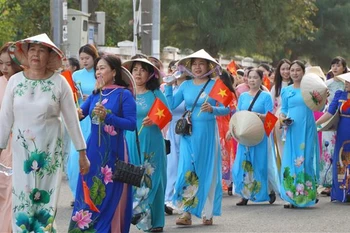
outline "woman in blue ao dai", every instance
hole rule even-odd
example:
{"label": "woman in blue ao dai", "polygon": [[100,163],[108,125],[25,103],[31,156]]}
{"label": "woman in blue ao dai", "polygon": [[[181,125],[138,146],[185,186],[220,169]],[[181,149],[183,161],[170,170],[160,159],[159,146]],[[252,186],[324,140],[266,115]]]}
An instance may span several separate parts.
{"label": "woman in blue ao dai", "polygon": [[338,76],[339,77],[344,77],[345,85],[345,91],[339,90],[335,92],[334,98],[329,107],[327,112],[316,122],[318,125],[323,123],[330,119],[338,110],[340,115],[339,119],[335,141],[335,145],[334,152],[332,156],[332,161],[333,165],[332,170],[333,179],[332,182],[331,197],[331,201],[350,202],[350,133],[349,129],[350,121],[350,74]]}
{"label": "woman in blue ao dai", "polygon": [[[248,147],[239,143],[232,171],[235,189],[235,192],[243,198],[237,205],[246,205],[249,200],[256,202],[261,202],[268,201],[272,204],[275,200],[274,194],[269,194],[273,189],[269,186],[272,180],[277,187],[277,172],[271,172],[271,174],[276,174],[274,178],[268,176],[269,173],[268,168],[277,171],[275,156],[268,156],[269,151],[268,146],[269,141],[267,136],[265,134],[263,140],[257,145]],[[253,69],[248,72],[248,84],[251,89],[247,92],[241,94],[238,101],[238,111],[247,110],[260,89],[263,78],[263,73],[261,70]],[[271,95],[265,91],[261,91],[260,95],[257,98],[251,110],[252,112],[256,112],[260,119],[264,122],[267,112],[273,112],[273,105]],[[274,159],[270,164],[274,165],[269,167],[269,158]]]}
{"label": "woman in blue ao dai", "polygon": [[213,216],[219,216],[221,212],[222,189],[221,176],[221,164],[219,136],[218,129],[215,116],[229,114],[229,108],[220,105],[216,107],[217,102],[208,96],[215,82],[216,81],[209,79],[215,74],[212,74],[218,66],[217,62],[208,54],[203,49],[196,53],[204,53],[205,58],[185,58],[178,64],[188,64],[186,67],[194,78],[191,80],[184,81],[175,95],[173,95],[173,90],[170,82],[165,88],[166,96],[171,109],[174,109],[184,101],[186,110],[191,110],[194,103],[202,88],[208,83],[198,100],[191,115],[192,127],[192,135],[181,135],[180,144],[180,154],[178,168],[178,172],[173,203],[184,212],[176,221],[177,225],[192,225],[191,214],[203,219],[203,225],[211,225],[213,222]]}
{"label": "woman in blue ao dai", "polygon": [[164,139],[161,131],[159,127],[151,121],[147,115],[157,97],[167,106],[166,100],[163,94],[159,89],[160,84],[159,80],[160,76],[159,70],[149,61],[141,58],[128,61],[123,64],[131,72],[136,84],[137,127],[141,154],[139,155],[137,148],[135,132],[127,132],[126,135],[130,156],[130,160],[133,164],[142,165],[146,168],[143,182],[140,188],[133,188],[134,197],[133,204],[133,222],[140,230],[155,232],[162,232],[165,224],[164,207],[164,201],[166,182],[166,159]]}
{"label": "woman in blue ao dai", "polygon": [[[113,55],[108,55],[96,59],[96,76],[103,80],[105,84],[104,88],[97,89],[88,98],[81,107],[79,111],[80,120],[86,117],[92,118],[91,133],[87,142],[88,157],[91,162],[91,168],[89,173],[84,176],[79,176],[74,209],[72,215],[68,232],[116,232],[125,233],[129,232],[132,213],[132,197],[131,186],[112,180],[112,175],[114,172],[115,162],[117,158],[123,161],[129,161],[124,134],[124,130],[134,130],[136,126],[136,105],[132,93],[127,89],[128,83],[122,79],[121,62],[119,58]],[[89,206],[84,202],[83,181],[85,181],[90,190],[90,196],[92,201],[98,209],[99,213]]]}
{"label": "woman in blue ao dai", "polygon": [[[284,153],[282,158],[280,194],[283,200],[289,203],[284,205],[285,208],[302,207],[306,207],[314,205],[317,201],[317,183],[318,177],[317,168],[319,160],[319,152],[318,139],[315,121],[313,113],[306,105],[301,95],[300,84],[305,71],[305,65],[300,61],[293,61],[290,67],[290,74],[293,81],[293,85],[283,88],[281,93],[282,99],[282,106],[280,116],[280,120],[281,124],[287,126],[286,139],[284,147]],[[284,123],[286,118],[291,118],[294,122],[288,126]]]}
{"label": "woman in blue ao dai", "polygon": [[[83,46],[79,49],[79,58],[84,68],[80,70],[74,72],[72,77],[80,93],[80,96],[78,100],[80,106],[85,102],[87,98],[93,91],[95,87],[96,80],[95,78],[94,61],[98,56],[97,49],[92,45],[88,44]],[[73,144],[67,162],[67,174],[70,188],[75,198],[79,172],[77,168],[78,160],[78,155]],[[80,122],[81,129],[86,142],[91,131],[91,121],[89,117],[87,117]],[[74,204],[72,202],[72,207]]]}

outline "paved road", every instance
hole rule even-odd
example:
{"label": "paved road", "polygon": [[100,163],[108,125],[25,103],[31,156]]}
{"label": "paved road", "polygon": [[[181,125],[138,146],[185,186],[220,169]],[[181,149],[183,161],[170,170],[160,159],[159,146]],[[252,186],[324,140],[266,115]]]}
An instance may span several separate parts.
{"label": "paved road", "polygon": [[[180,227],[175,225],[175,221],[178,215],[166,216],[166,221],[165,232],[180,232],[184,233],[191,232],[350,232],[350,204],[335,203],[331,203],[328,197],[320,197],[320,201],[315,207],[304,209],[283,209],[283,201],[277,200],[275,204],[271,205],[267,203],[257,204],[252,204],[242,207],[234,205],[239,200],[239,196],[228,196],[225,194],[223,198],[222,207],[222,216],[214,218],[214,225],[210,226],[202,226],[201,219],[193,218],[193,225],[189,227]],[[72,198],[69,188],[65,179],[63,178],[61,193],[58,206],[57,223],[59,233],[67,232],[68,225],[72,210],[69,205]],[[131,226],[131,233],[142,233],[135,226]]]}

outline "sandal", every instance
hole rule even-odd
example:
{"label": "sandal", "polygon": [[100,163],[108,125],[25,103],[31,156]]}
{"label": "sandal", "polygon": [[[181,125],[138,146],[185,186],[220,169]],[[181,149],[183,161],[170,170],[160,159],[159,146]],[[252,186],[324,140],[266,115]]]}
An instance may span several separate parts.
{"label": "sandal", "polygon": [[213,225],[213,218],[207,219],[205,218],[207,217],[203,217],[202,221],[203,219],[203,225]]}
{"label": "sandal", "polygon": [[288,203],[286,204],[284,204],[284,208],[298,208],[292,204]]}
{"label": "sandal", "polygon": [[237,206],[240,206],[247,205],[248,201],[248,199],[242,198],[240,202],[236,203]]}
{"label": "sandal", "polygon": [[173,208],[169,207],[170,206],[165,205],[165,213],[169,215],[173,215]]}
{"label": "sandal", "polygon": [[271,191],[270,195],[269,193],[269,199],[270,197],[269,203],[272,204],[276,201],[276,195],[274,191]]}
{"label": "sandal", "polygon": [[192,225],[191,214],[188,212],[184,212],[176,221],[176,225]]}
{"label": "sandal", "polygon": [[151,232],[163,232],[163,227],[158,227],[154,228],[152,228],[148,231]]}
{"label": "sandal", "polygon": [[232,188],[232,182],[228,188],[228,195],[231,196],[233,195]]}

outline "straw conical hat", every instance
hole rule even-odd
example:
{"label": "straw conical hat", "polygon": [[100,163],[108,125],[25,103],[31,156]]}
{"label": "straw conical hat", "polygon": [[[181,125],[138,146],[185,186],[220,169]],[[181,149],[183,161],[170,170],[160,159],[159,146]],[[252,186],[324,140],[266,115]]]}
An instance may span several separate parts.
{"label": "straw conical hat", "polygon": [[321,78],[324,80],[322,81],[326,81],[326,77],[322,70],[320,66],[310,66],[312,67],[307,67],[305,70],[305,74],[312,73],[316,74],[317,75]]}
{"label": "straw conical hat", "polygon": [[56,46],[45,33],[38,35],[21,40],[14,43],[9,49],[9,53],[12,59],[16,62],[24,66],[28,67],[28,44],[40,44],[50,48],[53,50],[50,54],[50,56],[48,60],[47,68],[53,70],[57,70],[61,68],[62,66],[62,60],[64,56],[63,52],[58,48]]}
{"label": "straw conical hat", "polygon": [[303,76],[300,86],[302,96],[306,105],[312,110],[315,111],[319,111],[323,109],[325,105],[327,98],[327,87],[324,81],[317,75],[313,73],[308,73]]}
{"label": "straw conical hat", "polygon": [[344,82],[346,82],[344,81],[350,82],[350,72],[336,76],[338,78]]}
{"label": "straw conical hat", "polygon": [[151,62],[147,59],[145,58],[138,58],[130,60],[124,62],[122,65],[130,72],[132,72],[131,69],[134,62],[142,62],[147,64],[153,67],[155,72],[155,77],[159,79],[160,78],[162,78],[161,71]]}
{"label": "straw conical hat", "polygon": [[122,67],[122,79],[129,85],[128,88],[132,93],[134,97],[135,95],[136,97],[136,86],[135,81],[131,73],[124,67]]}
{"label": "straw conical hat", "polygon": [[[179,60],[178,63],[178,67],[183,66],[188,70],[190,71],[191,69],[191,60],[197,58],[204,59],[208,61],[209,63],[209,70],[215,69],[218,65],[219,66],[221,70],[221,67],[217,61],[203,49],[200,50]],[[211,78],[215,77],[219,75],[217,72],[215,72],[211,74],[210,75]]]}
{"label": "straw conical hat", "polygon": [[338,126],[339,118],[339,112],[337,111],[328,121],[322,124],[320,128],[318,128],[318,131],[336,131]]}
{"label": "straw conical hat", "polygon": [[229,129],[234,138],[241,144],[247,146],[254,146],[260,143],[263,139],[265,133],[263,123],[259,117],[255,113],[248,111],[238,111],[231,117],[229,125]]}

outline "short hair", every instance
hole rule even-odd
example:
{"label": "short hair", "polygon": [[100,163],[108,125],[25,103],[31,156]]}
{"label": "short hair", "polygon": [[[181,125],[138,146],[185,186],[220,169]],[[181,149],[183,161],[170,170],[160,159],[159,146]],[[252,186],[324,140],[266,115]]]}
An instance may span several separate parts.
{"label": "short hair", "polygon": [[[149,79],[146,83],[146,89],[149,90],[153,91],[160,88],[160,82],[158,77],[154,76],[153,77]],[[137,63],[140,63],[142,68],[149,72],[149,74],[154,74],[155,72],[154,67],[144,62],[135,61],[134,63],[133,61],[130,71],[132,72],[133,69]]]}
{"label": "short hair", "polygon": [[76,67],[76,70],[80,70],[80,64],[78,60],[78,59],[72,57],[68,59],[69,65],[73,67]]}

